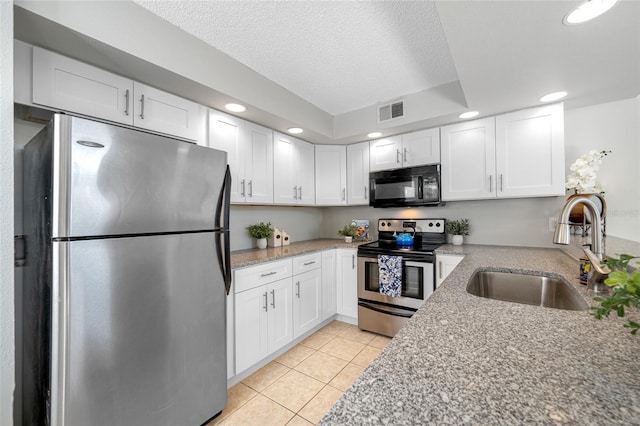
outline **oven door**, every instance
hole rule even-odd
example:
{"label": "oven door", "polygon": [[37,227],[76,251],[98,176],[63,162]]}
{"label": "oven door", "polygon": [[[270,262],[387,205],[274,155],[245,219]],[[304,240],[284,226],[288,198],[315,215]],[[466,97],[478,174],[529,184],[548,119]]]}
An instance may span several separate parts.
{"label": "oven door", "polygon": [[358,298],[362,300],[375,301],[393,305],[418,309],[434,291],[435,276],[434,263],[403,259],[402,288],[400,297],[393,297],[381,294],[379,290],[379,270],[377,257],[358,257]]}

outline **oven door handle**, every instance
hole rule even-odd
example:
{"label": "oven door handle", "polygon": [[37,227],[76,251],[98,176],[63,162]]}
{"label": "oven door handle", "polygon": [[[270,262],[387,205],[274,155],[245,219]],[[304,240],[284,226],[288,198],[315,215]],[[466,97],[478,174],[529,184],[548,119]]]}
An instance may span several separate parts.
{"label": "oven door handle", "polygon": [[359,300],[358,305],[363,307],[364,308],[372,310],[378,312],[394,316],[402,317],[406,318],[410,318],[412,317],[414,312],[410,313],[412,314],[383,309],[379,307],[360,301]]}

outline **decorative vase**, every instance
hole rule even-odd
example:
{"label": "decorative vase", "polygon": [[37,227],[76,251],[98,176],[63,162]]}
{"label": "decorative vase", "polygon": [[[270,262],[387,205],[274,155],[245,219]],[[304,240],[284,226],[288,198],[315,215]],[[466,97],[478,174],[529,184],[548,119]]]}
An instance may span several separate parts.
{"label": "decorative vase", "polygon": [[345,236],[344,239],[346,243],[351,243],[353,239],[353,237],[351,236]]}
{"label": "decorative vase", "polygon": [[455,245],[462,245],[463,243],[463,235],[453,235],[452,238],[452,244]]}
{"label": "decorative vase", "polygon": [[265,249],[267,246],[267,239],[265,238],[261,238],[257,239],[257,247],[260,249]]}

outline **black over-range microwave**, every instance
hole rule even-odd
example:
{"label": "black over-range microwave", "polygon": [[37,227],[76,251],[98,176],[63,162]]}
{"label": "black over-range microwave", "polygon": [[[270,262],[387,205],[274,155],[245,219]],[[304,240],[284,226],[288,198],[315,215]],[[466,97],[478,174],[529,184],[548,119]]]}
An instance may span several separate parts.
{"label": "black over-range microwave", "polygon": [[370,200],[369,205],[373,207],[396,207],[419,206],[432,206],[441,205],[440,177],[440,163],[421,166],[374,172],[370,173]]}

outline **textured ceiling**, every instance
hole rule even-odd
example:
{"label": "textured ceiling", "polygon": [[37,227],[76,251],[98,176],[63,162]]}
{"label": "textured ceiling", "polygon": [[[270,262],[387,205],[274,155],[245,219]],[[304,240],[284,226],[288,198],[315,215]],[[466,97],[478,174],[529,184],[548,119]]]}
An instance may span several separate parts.
{"label": "textured ceiling", "polygon": [[257,72],[332,115],[337,115],[452,82],[458,79],[435,6],[432,1],[151,1],[133,0],[148,10],[232,57]]}

